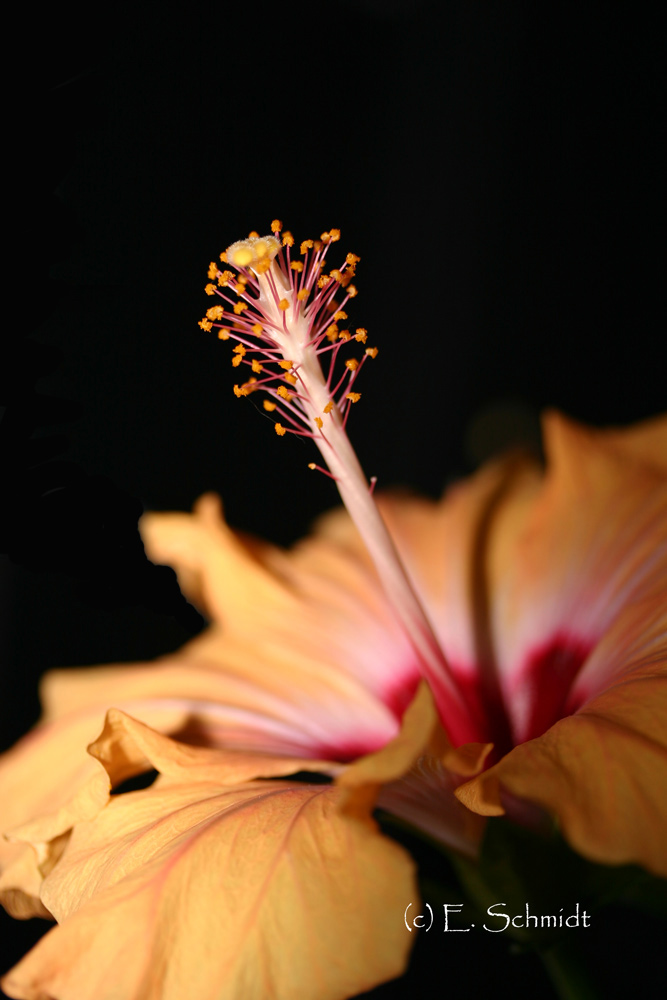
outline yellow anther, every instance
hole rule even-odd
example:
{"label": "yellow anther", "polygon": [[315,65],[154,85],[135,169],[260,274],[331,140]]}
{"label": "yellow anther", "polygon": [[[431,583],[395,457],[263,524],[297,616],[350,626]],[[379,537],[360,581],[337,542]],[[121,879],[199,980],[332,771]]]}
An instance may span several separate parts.
{"label": "yellow anther", "polygon": [[313,240],[313,246],[317,253],[318,252],[322,249],[322,242],[319,240],[315,240],[314,242]]}
{"label": "yellow anther", "polygon": [[259,239],[254,243],[254,248],[255,256],[257,260],[264,258],[270,253],[270,248],[267,242],[263,240]]}
{"label": "yellow anther", "polygon": [[307,299],[310,293],[308,289],[304,288],[297,293],[297,301],[303,301]]}
{"label": "yellow anther", "polygon": [[271,229],[273,233],[279,233],[282,229],[283,224],[281,220],[275,219],[271,223]]}
{"label": "yellow anther", "polygon": [[243,311],[247,310],[248,306],[247,303],[241,301],[235,303],[233,308],[236,315],[241,315]]}
{"label": "yellow anther", "polygon": [[211,279],[217,278],[218,274],[218,268],[216,262],[210,262],[208,272],[208,277]]}
{"label": "yellow anther", "polygon": [[325,275],[323,275],[318,278],[317,285],[320,289],[326,286],[330,282],[331,278]]}
{"label": "yellow anther", "polygon": [[299,261],[294,261],[292,262],[291,263],[291,269],[299,273],[303,271],[303,263]]}
{"label": "yellow anther", "polygon": [[372,358],[376,358],[378,353],[378,348],[376,347],[372,347],[374,348],[367,348],[365,352],[365,354]]}
{"label": "yellow anther", "polygon": [[294,386],[297,382],[297,377],[295,374],[287,373],[284,377],[285,381]]}
{"label": "yellow anther", "polygon": [[224,263],[228,263],[227,253],[224,250],[221,254],[220,252],[219,259]]}
{"label": "yellow anther", "polygon": [[218,320],[222,318],[224,312],[224,308],[220,305],[216,305],[208,309],[206,315],[208,319],[213,320]]}
{"label": "yellow anther", "polygon": [[343,275],[339,269],[333,269],[329,274],[331,278],[335,280],[341,284],[343,280]]}
{"label": "yellow anther", "polygon": [[252,232],[247,239],[238,241],[226,249],[226,260],[237,268],[248,267],[254,268],[264,260],[272,260],[280,248],[280,242],[273,234],[261,238],[256,232]]}
{"label": "yellow anther", "polygon": [[286,432],[286,428],[281,425],[280,423],[276,423],[274,426],[275,431],[278,436],[284,436]]}
{"label": "yellow anther", "polygon": [[286,311],[289,307],[290,303],[287,299],[281,299],[278,304],[279,309],[282,311]]}
{"label": "yellow anther", "polygon": [[301,242],[300,248],[300,252],[302,255],[307,253],[308,250],[313,248],[313,240],[306,240]]}
{"label": "yellow anther", "polygon": [[329,238],[331,242],[336,242],[340,240],[341,233],[339,229],[331,229],[329,232]]}
{"label": "yellow anther", "polygon": [[259,234],[258,232],[253,230],[254,231],[249,232],[248,237],[248,239],[255,239],[259,238]]}
{"label": "yellow anther", "polygon": [[198,324],[201,329],[209,332],[212,328],[212,323],[208,320],[204,318]]}
{"label": "yellow anther", "polygon": [[308,463],[308,468],[312,470],[316,470],[317,468],[316,463],[312,462],[310,463]]}
{"label": "yellow anther", "polygon": [[281,384],[276,391],[278,395],[279,395],[288,402],[292,400],[293,396],[285,386]]}
{"label": "yellow anther", "polygon": [[294,238],[290,231],[284,231],[282,239],[283,246],[293,247],[294,243]]}
{"label": "yellow anther", "polygon": [[232,357],[232,363],[234,367],[238,367],[241,364],[242,360],[242,356],[238,354]]}
{"label": "yellow anther", "polygon": [[323,409],[323,412],[328,414],[329,413],[333,410],[334,405],[333,401],[329,401],[325,406]]}
{"label": "yellow anther", "polygon": [[341,340],[347,341],[351,339],[351,335],[349,329],[345,329],[340,331],[339,336]]}
{"label": "yellow anther", "polygon": [[332,341],[336,339],[339,333],[339,329],[336,323],[332,323],[328,328],[327,334],[328,338]]}
{"label": "yellow anther", "polygon": [[262,334],[263,330],[263,326],[259,323],[255,323],[251,328],[253,333],[258,336]]}
{"label": "yellow anther", "polygon": [[361,393],[351,392],[347,394],[345,398],[350,400],[353,404],[354,403],[358,402],[361,397]]}
{"label": "yellow anther", "polygon": [[357,296],[357,290],[354,285],[350,284],[347,288],[347,292],[348,296],[352,298]]}
{"label": "yellow anther", "polygon": [[246,355],[246,350],[245,346],[241,344],[237,344],[233,349],[233,352],[242,356]]}
{"label": "yellow anther", "polygon": [[234,393],[237,398],[239,398],[245,395],[245,394],[238,384],[235,384],[233,388]]}
{"label": "yellow anther", "polygon": [[229,258],[231,263],[238,267],[244,267],[249,265],[253,259],[253,255],[251,249],[245,246],[242,246],[234,251],[229,251]]}
{"label": "yellow anther", "polygon": [[233,272],[228,270],[223,271],[218,273],[218,284],[225,287],[234,276]]}
{"label": "yellow anther", "polygon": [[257,359],[253,359],[251,363],[251,367],[253,371],[258,374],[263,371],[263,367],[261,363]]}
{"label": "yellow anther", "polygon": [[323,421],[322,420],[319,416],[314,418],[314,422],[318,428],[318,429],[322,429],[323,425]]}
{"label": "yellow anther", "polygon": [[367,330],[364,328],[357,328],[355,334],[355,340],[362,343],[366,343],[367,339]]}
{"label": "yellow anther", "polygon": [[346,320],[348,317],[347,313],[341,310],[340,310],[335,313],[334,318],[335,321],[339,321]]}
{"label": "yellow anther", "polygon": [[206,294],[210,296],[216,293],[216,286],[210,283],[205,286],[205,290]]}
{"label": "yellow anther", "polygon": [[225,341],[229,339],[229,334],[226,330],[220,329],[218,331],[218,339]]}
{"label": "yellow anther", "polygon": [[345,365],[350,371],[354,371],[359,367],[359,363],[355,358],[350,358],[345,361]]}
{"label": "yellow anther", "polygon": [[279,362],[279,366],[288,372],[292,367],[294,361],[285,359]]}
{"label": "yellow anther", "polygon": [[277,404],[269,400],[264,399],[263,404],[263,408],[269,412],[273,412],[277,408]]}
{"label": "yellow anther", "polygon": [[346,263],[351,266],[355,266],[360,260],[360,257],[352,253],[348,253],[346,256]]}

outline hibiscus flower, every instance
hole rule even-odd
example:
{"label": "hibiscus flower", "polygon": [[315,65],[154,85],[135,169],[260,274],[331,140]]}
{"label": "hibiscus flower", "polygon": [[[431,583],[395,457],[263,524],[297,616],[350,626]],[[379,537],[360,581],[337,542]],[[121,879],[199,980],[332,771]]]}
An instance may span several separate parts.
{"label": "hibiscus flower", "polygon": [[[412,940],[402,921],[406,904],[418,898],[414,865],[403,848],[380,832],[372,813],[377,806],[474,861],[487,818],[507,813],[524,822],[527,806],[553,817],[569,844],[587,859],[610,864],[633,863],[667,876],[667,741],[666,726],[667,419],[654,420],[627,430],[589,431],[552,412],[544,422],[546,469],[527,457],[504,457],[448,491],[439,503],[404,495],[373,498],[344,432],[347,415],[360,396],[352,387],[369,349],[337,379],[333,373],[341,348],[366,342],[366,330],[341,330],[357,257],[325,276],[321,265],[337,231],[302,245],[302,260],[290,260],[291,237],[276,223],[271,237],[250,236],[225,254],[238,276],[212,265],[210,290],[226,304],[211,307],[203,326],[236,340],[235,367],[249,364],[254,375],[235,389],[241,397],[263,388],[279,434],[300,433],[315,439],[348,507],[321,518],[313,535],[289,551],[235,534],[225,523],[217,497],[203,496],[192,513],[145,516],[141,529],[150,559],[175,567],[183,591],[212,624],[178,653],[150,663],[53,672],[43,681],[44,720],[0,762],[3,842],[0,846],[0,896],[14,916],[51,915],[59,923],[2,981],[12,998],[74,1000],[297,997],[342,1000],[403,972]],[[159,777],[143,790],[112,794],[129,777],[153,770]]]}

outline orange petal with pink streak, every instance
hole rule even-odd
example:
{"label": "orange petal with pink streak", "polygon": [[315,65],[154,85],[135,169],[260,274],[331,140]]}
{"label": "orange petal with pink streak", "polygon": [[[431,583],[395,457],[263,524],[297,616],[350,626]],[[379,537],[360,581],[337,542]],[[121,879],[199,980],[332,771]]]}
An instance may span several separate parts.
{"label": "orange petal with pink streak", "polygon": [[[104,733],[92,749],[110,769],[127,767],[127,761],[147,761],[162,773],[151,789],[115,796],[93,821],[79,823],[64,854],[43,885],[43,900],[61,922],[4,979],[1,986],[12,997],[34,1000],[49,995],[64,1000],[110,1000],[119,996],[158,996],[163,1000],[235,998],[289,1000],[301,996],[321,1000],[342,1000],[402,972],[411,942],[401,922],[406,902],[416,898],[413,864],[402,849],[379,834],[368,811],[340,812],[341,789],[329,786],[245,780],[253,771],[283,773],[284,762],[258,761],[250,755],[180,746],[120,713],[112,713]],[[405,761],[391,758],[396,767],[408,762],[415,747],[405,748]]]}
{"label": "orange petal with pink streak", "polygon": [[[313,744],[347,738],[353,724],[366,725],[365,734],[377,727],[370,746],[384,743],[397,731],[397,721],[371,699],[360,699],[359,717],[354,716],[357,703],[345,689],[338,695],[347,712],[337,709],[330,685],[322,684],[319,696],[329,712],[323,723],[312,711],[309,717],[290,692],[289,700],[274,696],[240,676],[223,673],[218,666],[182,653],[153,663],[51,672],[43,681],[44,720],[0,760],[0,820],[5,837],[0,838],[0,900],[17,917],[48,916],[38,895],[44,873],[62,843],[50,844],[65,835],[75,823],[95,815],[108,796],[108,780],[86,752],[86,746],[96,737],[110,704],[125,710],[162,732],[172,734],[189,743],[244,748],[267,753],[314,757]],[[130,773],[114,775],[118,783]]]}
{"label": "orange petal with pink streak", "polygon": [[663,595],[626,609],[603,639],[595,654],[610,663],[615,679],[609,686],[572,715],[556,723],[543,736],[518,746],[488,771],[458,788],[456,794],[470,809],[487,816],[503,813],[503,791],[541,806],[555,816],[567,840],[575,850],[594,861],[612,864],[639,863],[658,875],[667,876],[667,728],[667,614]]}
{"label": "orange petal with pink streak", "polygon": [[[38,726],[0,759],[0,801],[2,805],[2,832],[5,836],[0,839],[0,898],[10,913],[17,917],[50,916],[39,898],[40,887],[45,873],[62,847],[61,838],[78,822],[95,816],[108,798],[109,780],[86,752],[86,746],[98,734],[105,710],[94,706]],[[187,712],[173,706],[159,705],[145,713],[149,721],[170,731],[177,731],[187,717]]]}
{"label": "orange petal with pink streak", "polygon": [[242,539],[223,522],[219,499],[208,493],[198,501],[192,514],[146,514],[140,527],[148,555],[154,561],[174,566],[185,594],[214,622],[222,623],[225,634],[222,647],[215,641],[208,648],[221,659],[234,649],[257,658],[282,652],[296,663],[316,665],[321,677],[335,676],[338,687],[345,681],[388,703],[400,717],[416,688],[419,674],[409,642],[388,607],[374,570],[318,533],[287,552],[256,540]]}
{"label": "orange petal with pink streak", "polygon": [[[667,418],[625,431],[604,432],[584,428],[555,413],[545,419],[545,445],[548,462],[544,483],[531,508],[519,519],[511,509],[501,510],[490,538],[488,577],[490,604],[489,635],[516,744],[539,735],[561,715],[571,712],[612,681],[611,666],[589,656],[626,607],[661,593],[664,600],[667,569]],[[560,655],[549,657],[549,643],[559,645]],[[552,718],[545,710],[545,698],[554,700]]]}

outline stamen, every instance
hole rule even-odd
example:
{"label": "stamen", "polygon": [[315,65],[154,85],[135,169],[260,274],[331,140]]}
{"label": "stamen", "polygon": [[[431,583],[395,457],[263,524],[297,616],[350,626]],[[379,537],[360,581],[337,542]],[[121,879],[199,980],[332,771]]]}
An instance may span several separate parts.
{"label": "stamen", "polygon": [[[276,412],[283,422],[274,423],[275,433],[282,438],[289,432],[314,439],[329,469],[320,469],[336,481],[339,492],[372,557],[388,597],[411,642],[424,675],[430,681],[442,719],[453,742],[460,743],[476,738],[474,721],[372,497],[376,479],[366,479],[344,429],[352,406],[362,395],[351,389],[367,358],[376,358],[378,348],[366,348],[361,361],[349,356],[337,381],[333,377],[338,354],[353,342],[367,343],[367,329],[358,327],[353,337],[349,330],[339,331],[337,323],[347,319],[346,306],[358,291],[351,281],[360,257],[348,253],[342,266],[323,273],[327,254],[340,237],[339,229],[323,232],[319,240],[304,240],[300,246],[301,261],[292,262],[289,254],[295,239],[286,231],[279,241],[282,223],[275,219],[271,225],[273,235],[261,237],[255,233],[231,245],[220,258],[237,270],[236,278],[232,271],[221,272],[212,262],[208,276],[220,286],[206,285],[207,294],[216,294],[232,306],[233,316],[220,305],[210,308],[200,326],[217,329],[219,337],[235,339],[233,365],[249,364],[254,372],[264,374],[260,383],[253,379],[233,389],[238,398],[263,388],[272,398],[263,402],[266,412]],[[325,352],[329,359],[328,376],[323,373],[320,357]],[[248,348],[260,357],[244,361]]]}

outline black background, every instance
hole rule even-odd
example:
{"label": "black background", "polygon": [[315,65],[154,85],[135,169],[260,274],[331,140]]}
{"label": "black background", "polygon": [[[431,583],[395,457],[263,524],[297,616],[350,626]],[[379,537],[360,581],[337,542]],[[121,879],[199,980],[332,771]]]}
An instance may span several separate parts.
{"label": "black background", "polygon": [[[232,5],[224,2],[175,6],[147,3],[75,18],[58,11],[28,27],[20,42],[23,67],[14,84],[16,136],[9,159],[16,176],[5,189],[6,219],[20,218],[11,248],[17,274],[7,278],[3,375],[1,576],[7,619],[1,635],[0,742],[7,747],[37,718],[36,678],[49,667],[153,658],[180,645],[202,622],[180,597],[172,573],[146,564],[135,528],[141,509],[187,509],[205,489],[221,492],[231,523],[285,544],[301,535],[316,514],[337,502],[331,482],[307,469],[311,448],[295,438],[278,439],[250,401],[233,397],[229,347],[196,327],[210,301],[203,293],[208,262],[230,243],[279,216],[300,240],[336,225],[343,230],[341,248],[361,255],[351,321],[366,328],[381,353],[364,371],[349,429],[364,465],[383,485],[406,484],[434,495],[504,442],[535,439],[538,412],[551,405],[593,424],[630,422],[664,410],[664,67],[662,26],[639,6],[400,2],[359,2]],[[608,997],[637,982],[637,952],[648,969],[658,925],[624,911],[609,911],[591,941]],[[456,967],[456,996],[464,997],[495,984],[494,948],[479,939],[467,945],[472,981],[459,974],[464,945],[432,946],[425,939],[421,956],[443,987]],[[2,916],[2,942],[14,962],[42,924],[15,924]],[[544,986],[533,966],[524,982],[527,997]],[[376,995],[417,995],[404,983]]]}

